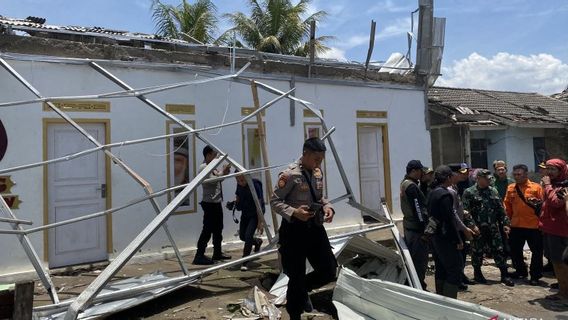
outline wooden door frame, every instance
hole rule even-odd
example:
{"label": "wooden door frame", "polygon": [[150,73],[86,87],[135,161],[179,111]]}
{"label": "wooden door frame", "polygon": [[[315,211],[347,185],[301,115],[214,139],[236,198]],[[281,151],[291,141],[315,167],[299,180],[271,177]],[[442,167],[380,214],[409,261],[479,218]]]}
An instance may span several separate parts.
{"label": "wooden door frame", "polygon": [[360,128],[367,127],[373,127],[380,128],[382,133],[383,139],[383,163],[385,191],[385,195],[387,203],[388,208],[392,213],[392,196],[391,183],[390,164],[390,160],[388,132],[388,123],[383,123],[357,122],[357,152],[359,175],[359,198],[362,202],[362,195],[361,172],[360,147],[360,141],[359,136]]}
{"label": "wooden door frame", "polygon": [[[43,118],[43,160],[48,161],[48,126],[54,124],[68,124],[68,122],[60,118]],[[43,200],[44,204],[43,213],[43,225],[49,224],[49,220],[48,173],[48,165],[43,165]],[[110,119],[96,118],[81,118],[72,120],[79,124],[103,124],[105,129],[105,141],[100,143],[109,144],[111,140],[110,135]],[[107,186],[106,207],[107,210],[112,208],[112,193],[111,170],[111,162],[109,157],[105,155],[105,180]],[[106,229],[107,253],[113,253],[112,214],[106,214]],[[49,262],[49,229],[43,230],[44,246],[44,261]]]}

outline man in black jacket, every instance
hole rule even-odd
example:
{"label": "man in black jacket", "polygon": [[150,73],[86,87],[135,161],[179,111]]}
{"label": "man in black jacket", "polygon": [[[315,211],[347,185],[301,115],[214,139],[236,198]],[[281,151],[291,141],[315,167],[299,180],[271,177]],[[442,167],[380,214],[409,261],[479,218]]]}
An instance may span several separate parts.
{"label": "man in black jacket", "polygon": [[426,199],[419,187],[419,181],[422,176],[424,167],[419,160],[410,160],[406,167],[406,175],[401,183],[400,190],[401,208],[403,215],[404,239],[408,247],[411,256],[419,279],[424,289],[427,287],[424,281],[428,262],[428,243],[423,238],[425,227],[428,221],[428,217],[426,209]]}
{"label": "man in black jacket", "polygon": [[452,183],[452,177],[456,174],[447,166],[439,166],[435,172],[435,177],[432,190],[428,199],[428,209],[433,219],[437,220],[437,226],[432,241],[436,266],[435,279],[437,293],[455,299],[457,298],[458,288],[462,281],[461,277],[463,268],[463,262],[460,251],[463,250],[463,240],[457,229],[457,217],[454,211],[453,196],[448,190]]}

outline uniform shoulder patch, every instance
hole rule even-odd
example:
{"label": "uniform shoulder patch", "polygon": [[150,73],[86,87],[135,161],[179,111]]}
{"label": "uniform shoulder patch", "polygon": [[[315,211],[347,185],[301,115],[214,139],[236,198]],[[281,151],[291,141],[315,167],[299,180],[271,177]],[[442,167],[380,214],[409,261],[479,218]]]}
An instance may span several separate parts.
{"label": "uniform shoulder patch", "polygon": [[313,174],[315,178],[320,179],[322,178],[322,173],[320,169],[319,168],[315,168],[313,171]]}

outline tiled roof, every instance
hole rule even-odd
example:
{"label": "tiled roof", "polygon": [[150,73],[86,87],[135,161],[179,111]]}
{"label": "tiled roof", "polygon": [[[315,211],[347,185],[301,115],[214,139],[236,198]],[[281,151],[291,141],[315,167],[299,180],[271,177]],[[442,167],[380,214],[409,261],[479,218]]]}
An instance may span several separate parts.
{"label": "tiled roof", "polygon": [[462,115],[485,115],[502,124],[513,125],[542,124],[549,124],[568,125],[568,103],[546,96],[536,93],[527,93],[473,89],[454,88],[442,87],[433,87],[428,91],[429,103],[431,110],[442,109],[458,118]]}

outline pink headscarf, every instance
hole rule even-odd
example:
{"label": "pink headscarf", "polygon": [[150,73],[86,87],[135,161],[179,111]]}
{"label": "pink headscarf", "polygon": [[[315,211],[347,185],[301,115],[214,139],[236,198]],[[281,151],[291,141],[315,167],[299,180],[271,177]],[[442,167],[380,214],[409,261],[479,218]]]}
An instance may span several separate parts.
{"label": "pink headscarf", "polygon": [[557,167],[560,173],[559,176],[552,182],[560,182],[564,181],[568,179],[568,169],[567,165],[565,161],[561,159],[551,159],[545,162],[547,166],[552,166]]}

